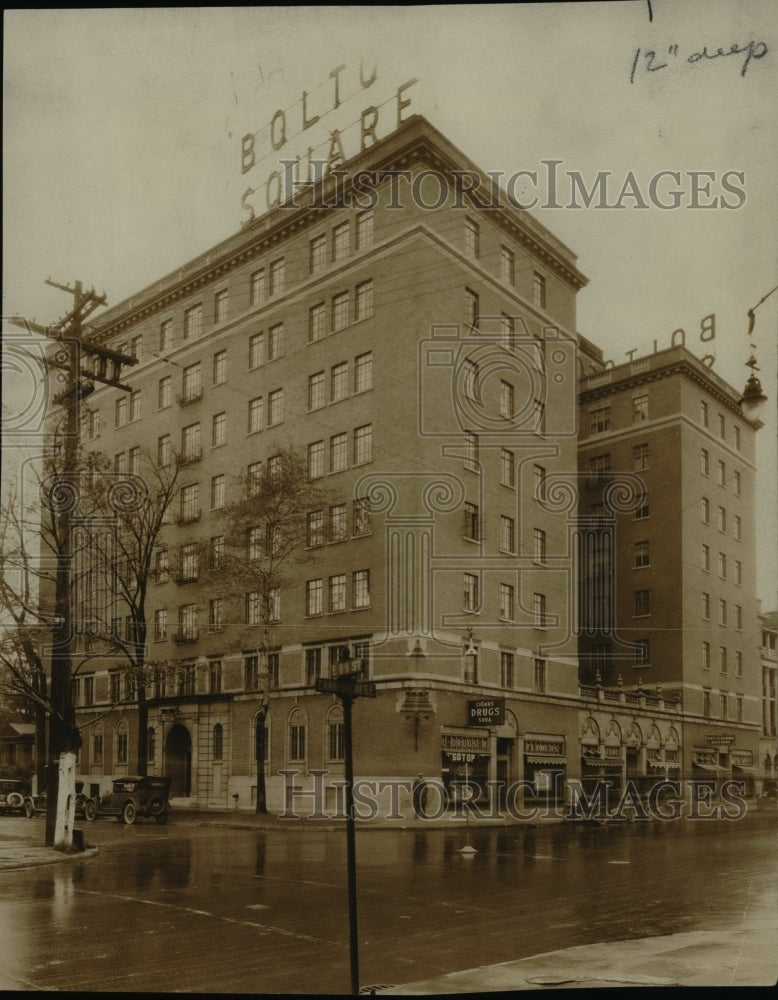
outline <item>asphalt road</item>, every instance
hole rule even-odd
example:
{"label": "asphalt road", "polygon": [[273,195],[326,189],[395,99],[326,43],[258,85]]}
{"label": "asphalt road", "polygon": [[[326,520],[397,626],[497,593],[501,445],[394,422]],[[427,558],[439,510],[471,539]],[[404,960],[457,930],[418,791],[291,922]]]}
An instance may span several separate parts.
{"label": "asphalt road", "polygon": [[[97,857],[24,870],[0,872],[0,988],[94,991],[171,991],[225,993],[345,993],[349,989],[348,942],[344,831],[309,822],[262,830],[219,829],[173,818],[166,827],[144,822],[128,828],[106,820],[86,827],[87,841],[100,847]],[[398,984],[576,945],[737,926],[746,910],[778,889],[775,816],[750,815],[741,821],[654,823],[599,827],[551,826],[472,830],[358,830],[360,984]],[[30,832],[43,820],[0,819],[0,837],[20,822]],[[479,852],[469,858],[458,852],[468,840]]]}

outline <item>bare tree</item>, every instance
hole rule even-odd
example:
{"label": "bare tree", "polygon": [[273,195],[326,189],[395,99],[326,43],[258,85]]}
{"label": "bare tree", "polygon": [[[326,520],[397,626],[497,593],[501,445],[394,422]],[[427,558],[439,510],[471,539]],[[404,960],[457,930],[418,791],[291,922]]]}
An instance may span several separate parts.
{"label": "bare tree", "polygon": [[243,623],[240,636],[243,648],[256,648],[259,707],[255,736],[257,763],[256,813],[267,812],[264,768],[265,746],[265,725],[269,701],[268,659],[273,655],[274,632],[280,616],[281,596],[293,567],[314,557],[309,548],[310,514],[321,511],[321,516],[332,495],[309,477],[306,457],[289,448],[268,459],[266,470],[240,480],[241,498],[225,507],[221,519],[223,534],[217,548],[201,549],[200,558],[207,574],[229,598]]}

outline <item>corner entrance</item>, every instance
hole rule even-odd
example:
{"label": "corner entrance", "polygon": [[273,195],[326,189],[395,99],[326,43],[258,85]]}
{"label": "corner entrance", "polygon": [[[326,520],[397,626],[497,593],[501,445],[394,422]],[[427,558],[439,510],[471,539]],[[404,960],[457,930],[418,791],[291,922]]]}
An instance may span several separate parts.
{"label": "corner entrance", "polygon": [[165,741],[165,750],[166,774],[171,778],[170,797],[189,797],[191,793],[191,753],[192,749],[190,733],[183,725],[177,724],[172,727]]}

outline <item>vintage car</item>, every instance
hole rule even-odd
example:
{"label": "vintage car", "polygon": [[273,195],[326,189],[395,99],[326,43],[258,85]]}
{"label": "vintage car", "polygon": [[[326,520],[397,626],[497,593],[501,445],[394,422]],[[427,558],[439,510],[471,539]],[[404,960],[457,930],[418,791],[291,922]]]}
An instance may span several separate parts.
{"label": "vintage car", "polygon": [[[31,818],[37,813],[45,813],[47,808],[47,794],[45,789],[40,795],[29,795],[25,797],[24,812],[27,817]],[[83,781],[75,781],[75,815],[78,817],[84,817],[86,803],[88,799],[83,790],[84,785]]]}
{"label": "vintage car", "polygon": [[149,777],[132,776],[113,779],[112,790],[98,799],[90,798],[85,801],[84,814],[87,821],[93,821],[99,816],[114,816],[127,825],[133,824],[137,817],[153,817],[158,824],[163,824],[167,821],[170,809],[169,794],[171,779],[166,777]]}
{"label": "vintage car", "polygon": [[26,813],[25,804],[28,798],[28,788],[23,781],[12,779],[0,778],[0,814],[17,813],[21,815]]}

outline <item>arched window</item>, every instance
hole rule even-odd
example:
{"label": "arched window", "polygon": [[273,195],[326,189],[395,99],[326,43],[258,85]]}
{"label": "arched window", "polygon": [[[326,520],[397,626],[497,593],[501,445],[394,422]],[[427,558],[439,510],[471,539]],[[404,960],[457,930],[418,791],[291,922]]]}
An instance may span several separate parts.
{"label": "arched window", "polygon": [[156,733],[154,727],[149,727],[147,731],[147,759],[149,763],[154,762],[156,758]]}
{"label": "arched window", "polygon": [[218,723],[213,726],[213,748],[212,752],[214,761],[221,761],[223,757],[223,726]]}
{"label": "arched window", "polygon": [[327,717],[327,744],[326,749],[327,759],[331,761],[340,761],[344,760],[345,753],[344,742],[344,731],[343,710],[340,705],[333,705],[328,712]]}
{"label": "arched window", "polygon": [[116,764],[126,766],[128,762],[129,752],[129,747],[128,726],[126,721],[121,719],[116,727]]}
{"label": "arched window", "polygon": [[301,761],[305,760],[306,752],[306,720],[303,711],[299,708],[295,708],[291,713],[289,717],[289,761]]}

